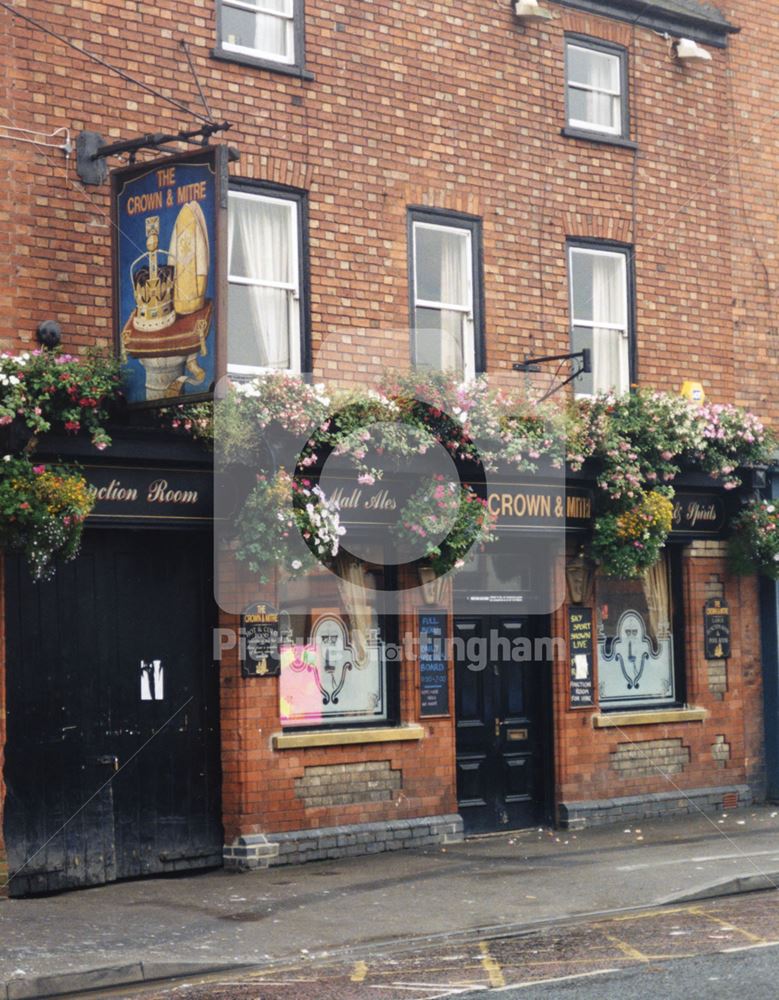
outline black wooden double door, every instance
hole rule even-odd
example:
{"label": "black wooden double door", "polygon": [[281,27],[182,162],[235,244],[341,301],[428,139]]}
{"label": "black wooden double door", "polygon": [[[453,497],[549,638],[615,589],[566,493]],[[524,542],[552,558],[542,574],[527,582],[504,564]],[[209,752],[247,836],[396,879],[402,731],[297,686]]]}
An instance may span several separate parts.
{"label": "black wooden double door", "polygon": [[7,715],[5,835],[13,896],[99,884],[117,879],[220,864],[222,848],[218,722],[218,679],[212,656],[213,605],[210,539],[197,531],[86,531],[81,553],[49,582],[33,582],[22,560],[8,558],[6,584],[7,660]]}
{"label": "black wooden double door", "polygon": [[456,758],[458,805],[466,833],[482,833],[531,826],[548,819],[547,792],[551,745],[548,735],[550,665],[545,658],[544,633],[550,619],[536,616],[493,617],[489,616],[461,616],[454,618],[454,646],[456,702]]}

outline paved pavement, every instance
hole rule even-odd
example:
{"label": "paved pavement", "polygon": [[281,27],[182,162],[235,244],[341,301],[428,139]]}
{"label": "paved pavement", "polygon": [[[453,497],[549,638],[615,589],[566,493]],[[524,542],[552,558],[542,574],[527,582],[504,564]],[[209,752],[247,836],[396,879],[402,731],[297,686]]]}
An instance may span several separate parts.
{"label": "paved pavement", "polygon": [[397,853],[240,875],[217,871],[194,876],[130,882],[38,899],[0,901],[0,998],[10,998],[51,994],[97,985],[220,967],[251,966],[321,954],[374,954],[390,943],[418,938],[450,940],[515,932],[553,922],[710,893],[712,885],[724,883],[724,892],[745,878],[749,888],[779,885],[779,809],[762,807],[706,817],[700,816],[568,833],[534,830],[469,841],[443,849]]}

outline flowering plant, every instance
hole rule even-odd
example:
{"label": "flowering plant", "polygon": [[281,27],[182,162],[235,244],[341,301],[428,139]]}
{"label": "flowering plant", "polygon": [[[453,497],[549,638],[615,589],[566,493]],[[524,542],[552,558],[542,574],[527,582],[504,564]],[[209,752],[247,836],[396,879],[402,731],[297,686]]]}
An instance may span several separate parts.
{"label": "flowering plant", "polygon": [[341,536],[346,532],[341,524],[338,504],[326,497],[321,488],[307,479],[296,480],[283,469],[272,477],[258,476],[256,485],[247,499],[238,517],[236,557],[241,561],[246,561],[251,571],[258,574],[261,583],[269,582],[274,567],[280,567],[293,577],[307,570],[317,561],[321,562],[335,557],[338,553]]}
{"label": "flowering plant", "polygon": [[657,561],[672,526],[673,508],[673,490],[667,487],[658,487],[648,492],[638,490],[636,500],[620,511],[603,513],[596,521],[593,542],[593,555],[600,564],[602,571],[608,575],[623,578],[637,578]]}
{"label": "flowering plant", "polygon": [[101,450],[111,443],[105,427],[109,403],[120,394],[120,378],[118,361],[96,354],[79,357],[42,350],[14,355],[0,354],[0,425],[7,425],[19,417],[35,436],[59,425],[72,434],[84,429],[90,433],[94,445]]}
{"label": "flowering plant", "polygon": [[445,481],[443,476],[437,474],[431,484],[427,484],[411,496],[403,508],[395,532],[398,538],[416,545],[422,542],[423,553],[438,577],[459,566],[471,550],[476,549],[493,540],[494,517],[490,514],[485,500],[477,496],[470,486]]}
{"label": "flowering plant", "polygon": [[[669,530],[670,485],[683,469],[698,470],[720,479],[727,490],[739,486],[738,468],[767,462],[773,445],[771,436],[755,416],[732,405],[695,403],[677,395],[642,389],[619,397],[611,392],[574,402],[565,410],[553,403],[541,403],[528,394],[491,388],[484,375],[466,383],[447,372],[416,372],[388,376],[374,388],[335,393],[331,401],[321,386],[312,386],[299,376],[275,373],[236,387],[225,399],[217,424],[223,456],[228,462],[245,462],[261,469],[269,453],[257,444],[267,430],[280,435],[299,471],[315,473],[332,455],[344,456],[356,472],[359,485],[373,485],[389,465],[405,470],[433,448],[443,448],[459,465],[481,464],[487,472],[509,465],[516,471],[535,472],[542,462],[561,469],[566,457],[575,471],[591,458],[598,466],[599,497],[594,549],[607,572],[636,575],[657,559]],[[441,536],[434,528],[446,513],[433,495],[442,484],[437,481],[419,491],[402,512],[398,537],[410,542],[424,539],[428,558],[455,565],[460,559],[452,554],[464,540],[490,533],[477,519],[468,492],[441,496],[453,526],[442,549],[430,539]]]}
{"label": "flowering plant", "polygon": [[214,416],[213,403],[209,401],[195,403],[181,403],[174,405],[161,407],[157,413],[162,425],[189,435],[192,439],[204,441],[209,445],[213,445],[214,430],[213,426]]}
{"label": "flowering plant", "polygon": [[779,579],[779,506],[774,502],[765,499],[751,502],[732,521],[733,532],[729,545],[729,556],[732,569],[739,574],[761,573],[774,580]]}
{"label": "flowering plant", "polygon": [[723,480],[726,489],[740,485],[740,481],[733,473],[739,467],[765,464],[769,461],[773,440],[762,423],[754,414],[729,404],[705,404],[696,411],[702,438],[705,443],[696,454],[692,455],[692,460],[704,471]]}
{"label": "flowering plant", "polygon": [[633,500],[645,484],[669,483],[679,474],[682,464],[721,479],[726,489],[741,485],[734,471],[739,467],[765,463],[771,454],[772,439],[760,421],[750,413],[731,405],[694,403],[683,397],[656,391],[638,390],[622,396],[607,393],[578,401],[576,414],[569,428],[572,467],[579,468],[588,457],[599,458],[602,470],[597,483],[612,501]]}
{"label": "flowering plant", "polygon": [[78,554],[84,521],[94,504],[94,498],[83,476],[78,472],[33,464],[28,458],[5,455],[0,468],[0,545],[5,548],[20,550],[26,555],[34,579],[49,578],[54,574],[54,559],[71,560]]}

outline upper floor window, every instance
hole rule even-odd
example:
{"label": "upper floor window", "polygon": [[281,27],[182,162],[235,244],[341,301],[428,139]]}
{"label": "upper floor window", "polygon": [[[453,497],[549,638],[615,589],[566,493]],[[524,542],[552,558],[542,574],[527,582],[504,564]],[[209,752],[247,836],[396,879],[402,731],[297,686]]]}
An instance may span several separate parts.
{"label": "upper floor window", "polygon": [[219,0],[219,50],[222,54],[233,55],[252,61],[289,67],[302,66],[303,44],[303,0]]}
{"label": "upper floor window", "polygon": [[628,137],[626,52],[623,48],[603,42],[568,35],[565,44],[566,84],[566,109],[567,127],[574,131],[597,133],[605,137]]}
{"label": "upper floor window", "polygon": [[481,325],[480,222],[457,216],[425,212],[411,212],[411,266],[412,356],[415,367],[458,372],[463,378],[471,378],[482,368],[481,351],[482,332]]}
{"label": "upper floor window", "polygon": [[619,393],[627,391],[630,383],[630,305],[628,295],[628,250],[579,245],[569,245],[569,272],[572,348],[574,352],[590,349],[592,373],[579,375],[574,384],[578,394],[589,394],[613,390]]}
{"label": "upper floor window", "polygon": [[304,205],[303,196],[242,187],[230,191],[228,219],[228,322],[227,347],[228,373],[233,376],[249,377],[264,369],[300,371],[303,362],[304,314],[302,238]]}

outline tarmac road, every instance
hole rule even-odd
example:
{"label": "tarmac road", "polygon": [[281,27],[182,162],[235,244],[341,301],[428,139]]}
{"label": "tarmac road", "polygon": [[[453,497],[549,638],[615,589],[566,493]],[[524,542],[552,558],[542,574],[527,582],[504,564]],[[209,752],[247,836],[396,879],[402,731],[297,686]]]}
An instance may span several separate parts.
{"label": "tarmac road", "polygon": [[755,1000],[775,1000],[779,990],[779,892],[772,890],[683,905],[647,909],[623,915],[549,927],[535,932],[486,940],[477,938],[404,951],[384,949],[357,959],[311,960],[231,977],[217,976],[190,983],[100,994],[118,1000],[407,1000],[437,1000],[452,997],[481,1000],[496,996],[526,1000],[625,1000],[655,998],[666,1000],[716,1000],[738,996]]}

